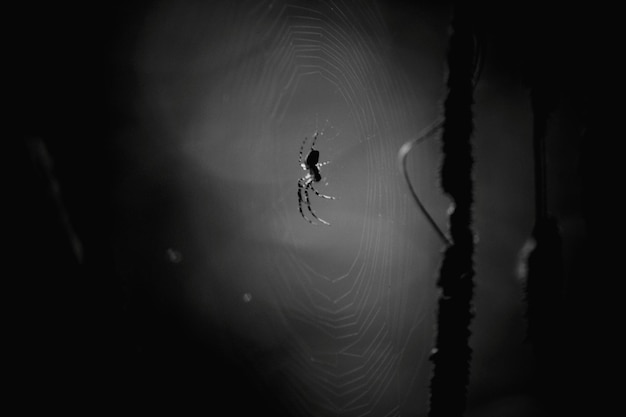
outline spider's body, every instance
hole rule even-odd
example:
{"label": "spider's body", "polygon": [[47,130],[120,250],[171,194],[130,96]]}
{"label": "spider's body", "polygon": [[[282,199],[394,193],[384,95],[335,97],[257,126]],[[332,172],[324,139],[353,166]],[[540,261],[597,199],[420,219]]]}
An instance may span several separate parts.
{"label": "spider's body", "polygon": [[305,164],[301,164],[304,170],[309,170],[309,175],[313,176],[313,182],[317,182],[321,181],[321,176],[319,168],[317,165],[319,160],[319,151],[312,148],[307,157]]}
{"label": "spider's body", "polygon": [[312,190],[318,197],[329,199],[335,199],[333,197],[321,194],[313,187],[313,183],[321,182],[322,178],[320,171],[320,167],[327,164],[329,162],[319,163],[319,151],[313,148],[318,135],[317,131],[313,137],[311,144],[310,150],[305,160],[303,162],[303,151],[307,138],[306,136],[300,148],[299,157],[300,164],[303,170],[307,172],[305,176],[299,179],[298,184],[298,196],[299,210],[302,217],[310,223],[315,225],[315,222],[307,217],[304,212],[302,206],[303,202],[306,202],[307,208],[310,214],[318,221],[326,225],[330,224],[317,216],[311,207],[308,190]]}

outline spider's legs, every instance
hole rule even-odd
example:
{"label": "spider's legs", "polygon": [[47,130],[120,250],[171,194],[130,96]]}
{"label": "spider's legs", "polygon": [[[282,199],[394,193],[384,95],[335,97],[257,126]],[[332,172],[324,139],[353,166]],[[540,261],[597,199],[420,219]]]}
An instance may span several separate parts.
{"label": "spider's legs", "polygon": [[316,192],[312,187],[312,180],[310,179],[305,182],[304,192],[308,210],[315,219],[322,223],[326,225],[331,225],[328,222],[318,217],[313,210],[310,203],[309,195],[307,190],[310,188],[317,194],[317,190]]}
{"label": "spider's legs", "polygon": [[313,185],[312,181],[309,186],[314,192],[316,195],[322,198],[334,200],[336,198],[331,196],[330,196],[319,193],[313,186]]}
{"label": "spider's legs", "polygon": [[306,135],[301,145],[299,152],[299,162],[302,167],[305,168],[303,160],[303,154],[304,146],[308,138],[307,139]]}
{"label": "spider's legs", "polygon": [[314,146],[317,139],[318,135],[319,132],[316,130],[313,136],[313,139],[311,143],[311,148],[312,150]]}
{"label": "spider's legs", "polygon": [[300,179],[299,181],[298,179],[298,198],[299,210],[302,217],[310,223],[313,224],[315,223],[304,214],[302,206],[304,201],[302,195],[303,191],[305,193],[306,201],[310,212],[310,205],[307,192],[303,184],[305,182],[304,179]]}

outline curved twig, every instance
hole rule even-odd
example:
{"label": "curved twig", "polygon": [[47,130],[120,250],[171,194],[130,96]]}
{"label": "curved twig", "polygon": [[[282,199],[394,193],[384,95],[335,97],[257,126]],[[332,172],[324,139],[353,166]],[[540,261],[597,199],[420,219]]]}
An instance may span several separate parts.
{"label": "curved twig", "polygon": [[408,171],[406,167],[406,158],[413,146],[420,144],[433,135],[443,126],[443,119],[439,118],[433,122],[430,126],[423,130],[421,134],[417,138],[407,141],[400,149],[398,155],[400,166],[403,172],[405,180],[408,186],[414,200],[425,217],[431,226],[441,239],[445,245],[449,245],[452,243],[435,221],[419,198],[408,175]]}

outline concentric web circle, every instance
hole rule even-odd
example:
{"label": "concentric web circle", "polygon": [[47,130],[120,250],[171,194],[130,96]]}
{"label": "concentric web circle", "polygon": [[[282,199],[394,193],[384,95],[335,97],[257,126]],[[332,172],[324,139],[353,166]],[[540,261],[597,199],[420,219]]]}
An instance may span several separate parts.
{"label": "concentric web circle", "polygon": [[[264,33],[268,53],[261,82],[269,116],[266,129],[288,152],[277,152],[272,164],[278,175],[292,180],[275,189],[277,214],[273,225],[284,250],[274,253],[275,292],[285,325],[292,336],[294,357],[287,374],[302,410],[306,415],[399,415],[408,398],[424,397],[425,383],[412,384],[413,377],[426,375],[424,363],[430,344],[413,333],[419,330],[429,336],[429,301],[424,290],[414,285],[422,268],[411,261],[417,256],[398,233],[407,220],[403,183],[398,179],[395,155],[399,141],[411,127],[410,107],[403,100],[402,88],[385,49],[386,32],[374,5],[343,4],[336,2],[309,3],[305,6],[289,3],[267,12],[266,19],[273,22]],[[337,200],[323,200],[311,195],[311,205],[316,214],[331,223],[331,227],[312,227],[301,219],[295,209],[293,177],[284,161],[295,161],[295,149],[304,136],[310,138],[316,133],[322,162],[328,158],[330,163],[322,168],[322,193],[335,196]]]}
{"label": "concentric web circle", "polygon": [[[436,271],[441,247],[436,236],[415,209],[398,167],[397,150],[432,120],[438,102],[418,96],[420,77],[411,77],[395,59],[399,56],[383,11],[374,1],[313,1],[269,1],[232,5],[226,2],[212,9],[184,13],[184,22],[195,22],[202,28],[191,31],[194,48],[182,50],[185,82],[158,81],[157,96],[165,95],[164,103],[173,103],[172,95],[190,102],[188,115],[174,117],[170,107],[159,110],[174,130],[183,132],[180,148],[188,161],[221,184],[219,196],[240,222],[229,230],[227,243],[214,244],[210,229],[201,229],[213,246],[206,281],[221,281],[213,314],[225,319],[235,333],[244,334],[259,350],[271,350],[279,343],[278,353],[258,355],[253,350],[249,354],[287,409],[296,416],[390,416],[426,414],[430,368],[427,355],[432,347]],[[303,142],[305,158],[314,135],[320,156],[322,181],[313,184],[318,192],[335,197],[334,201],[309,193],[311,211],[331,225],[308,223],[299,212],[296,182],[306,174],[297,159]],[[436,193],[437,149],[427,145],[408,162],[426,200]],[[210,216],[204,208],[196,216]]]}

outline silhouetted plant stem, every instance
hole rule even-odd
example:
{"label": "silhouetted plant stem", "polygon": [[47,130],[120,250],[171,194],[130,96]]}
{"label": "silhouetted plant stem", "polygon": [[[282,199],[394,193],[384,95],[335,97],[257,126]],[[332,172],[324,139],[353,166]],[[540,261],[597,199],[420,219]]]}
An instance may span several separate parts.
{"label": "silhouetted plant stem", "polygon": [[537,378],[545,395],[551,397],[558,397],[556,386],[560,386],[556,379],[560,378],[560,317],[562,288],[564,279],[561,238],[557,220],[549,214],[547,196],[547,163],[546,144],[548,133],[549,119],[559,103],[558,70],[554,56],[556,52],[550,48],[553,40],[550,35],[550,28],[554,23],[550,13],[544,13],[536,22],[530,44],[526,76],[529,87],[533,116],[533,141],[535,188],[535,224],[532,232],[533,248],[528,257],[525,294],[526,298],[527,337],[533,345],[537,364],[538,373]]}
{"label": "silhouetted plant stem", "polygon": [[561,239],[558,224],[555,218],[549,215],[547,206],[546,153],[546,140],[548,119],[556,104],[554,97],[545,91],[547,87],[536,74],[531,80],[531,97],[533,113],[533,135],[535,186],[535,223],[532,233],[534,247],[528,258],[528,273],[526,279],[526,299],[527,303],[528,337],[533,343],[537,354],[542,356],[556,330],[556,313],[563,280],[562,249]]}
{"label": "silhouetted plant stem", "polygon": [[444,104],[444,118],[442,139],[443,149],[443,160],[440,174],[443,191],[452,199],[453,209],[449,216],[449,234],[451,242],[445,251],[438,282],[441,292],[438,307],[438,327],[435,348],[431,357],[434,367],[430,388],[430,417],[449,417],[462,416],[465,409],[471,351],[468,343],[470,334],[469,326],[473,315],[471,303],[474,285],[473,255],[474,251],[474,235],[472,227],[473,184],[472,173],[473,161],[471,145],[471,138],[473,131],[473,81],[475,66],[475,44],[468,2],[459,2],[454,11],[448,56],[448,94]]}

